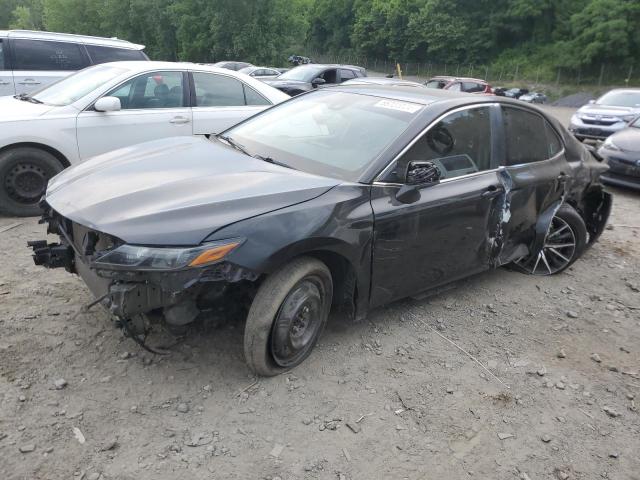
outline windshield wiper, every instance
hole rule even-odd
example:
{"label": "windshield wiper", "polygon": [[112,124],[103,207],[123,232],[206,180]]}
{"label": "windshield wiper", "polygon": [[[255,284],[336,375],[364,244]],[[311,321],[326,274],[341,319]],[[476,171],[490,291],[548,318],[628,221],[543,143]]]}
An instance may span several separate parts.
{"label": "windshield wiper", "polygon": [[22,93],[18,95],[14,95],[14,98],[24,101],[28,101],[32,103],[38,104],[42,104],[43,102],[32,97],[26,93]]}
{"label": "windshield wiper", "polygon": [[287,168],[297,170],[297,169],[285,163],[277,161],[271,157],[267,156],[266,157],[256,154],[252,156],[258,159],[269,163]]}
{"label": "windshield wiper", "polygon": [[231,137],[222,135],[217,135],[217,138],[224,140],[226,142],[234,148],[239,151],[245,154],[246,155],[250,156],[250,155],[244,147],[240,144],[234,141]]}

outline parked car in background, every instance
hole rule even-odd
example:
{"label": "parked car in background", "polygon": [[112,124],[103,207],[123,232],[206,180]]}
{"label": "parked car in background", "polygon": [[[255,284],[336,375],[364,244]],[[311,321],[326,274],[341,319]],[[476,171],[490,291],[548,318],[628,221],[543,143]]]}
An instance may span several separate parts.
{"label": "parked car in background", "polygon": [[608,163],[610,169],[602,175],[602,181],[609,184],[636,189],[640,190],[640,116],[628,124],[629,126],[613,134],[606,138],[598,150],[598,154]]}
{"label": "parked car in background", "polygon": [[349,65],[339,65],[310,64],[298,66],[292,69],[272,80],[266,80],[265,82],[287,94],[293,96],[312,90],[316,88],[339,84],[351,79],[366,77],[366,70],[361,67]]}
{"label": "parked car in background", "polygon": [[506,87],[493,87],[493,91],[494,95],[501,96],[506,96],[506,93],[505,93],[507,89]]}
{"label": "parked car in background", "polygon": [[544,94],[537,92],[532,92],[521,95],[519,98],[519,100],[529,103],[532,103],[543,104],[547,102],[547,98]]}
{"label": "parked car in background", "polygon": [[313,61],[308,57],[297,55],[292,55],[288,57],[288,62],[295,66],[296,66],[313,63]]}
{"label": "parked car in background", "polygon": [[262,67],[250,66],[237,70],[241,73],[247,74],[260,80],[273,79],[277,77],[283,73],[277,69],[268,67]]}
{"label": "parked car in background", "polygon": [[221,61],[213,64],[208,64],[211,66],[222,68],[234,71],[238,71],[244,68],[250,67],[254,66],[251,63],[235,61]]}
{"label": "parked car in background", "polygon": [[41,32],[22,30],[0,31],[0,96],[28,93],[44,87],[74,72],[92,65],[116,61],[143,61],[149,59],[143,51],[144,46],[117,39],[59,33]]}
{"label": "parked car in background", "polygon": [[511,98],[519,99],[521,96],[529,93],[529,90],[525,88],[511,88],[504,91],[505,95],[505,96]]}
{"label": "parked car in background", "polygon": [[610,135],[627,127],[628,123],[640,114],[640,89],[615,89],[608,92],[599,98],[580,108],[571,118],[569,129],[579,140],[590,139],[605,139]]}
{"label": "parked car in background", "polygon": [[492,87],[485,81],[480,79],[463,77],[438,76],[432,78],[425,83],[425,86],[429,88],[442,89],[453,91],[457,91],[469,93],[492,94]]}
{"label": "parked car in background", "polygon": [[87,68],[35,93],[0,98],[0,209],[14,215],[32,215],[39,212],[38,204],[49,179],[66,167],[107,151],[159,138],[215,134],[272,105],[285,100],[288,96],[256,79],[227,70],[202,65],[147,61],[143,62],[115,62]]}
{"label": "parked car in background", "polygon": [[505,264],[532,275],[554,275],[570,267],[601,234],[610,212],[611,198],[598,179],[607,167],[596,159],[551,116],[512,100],[408,87],[385,87],[378,85],[341,85],[294,98],[253,117],[212,138],[165,139],[98,157],[63,173],[51,181],[44,200],[46,232],[59,235],[59,243],[31,242],[36,264],[80,274],[93,294],[130,335],[144,335],[155,322],[179,329],[214,312],[244,325],[244,351],[247,364],[257,375],[277,375],[300,364],[312,352],[332,310],[361,319],[372,309],[405,297],[436,290],[452,282]]}

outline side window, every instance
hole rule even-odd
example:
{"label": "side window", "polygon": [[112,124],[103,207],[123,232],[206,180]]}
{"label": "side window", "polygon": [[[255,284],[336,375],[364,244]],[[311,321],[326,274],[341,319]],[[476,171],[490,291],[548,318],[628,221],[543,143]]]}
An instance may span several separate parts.
{"label": "side window", "polygon": [[453,91],[461,91],[461,84],[459,83],[455,83],[448,87],[448,90]]}
{"label": "side window", "polygon": [[98,64],[119,61],[143,61],[147,59],[141,50],[108,47],[93,45],[86,45],[86,47],[93,64]]}
{"label": "side window", "polygon": [[320,76],[319,74],[319,78],[323,78],[327,84],[333,84],[337,83],[337,70],[335,69],[325,70]]}
{"label": "side window", "polygon": [[470,93],[479,92],[485,91],[484,90],[484,86],[480,84],[473,82],[463,82],[462,87],[462,91]]}
{"label": "side window", "polygon": [[172,71],[166,72],[151,72],[136,77],[130,80],[108,93],[107,96],[114,96],[120,99],[123,110],[135,109],[175,108],[184,107],[184,85],[182,72]]}
{"label": "side window", "polygon": [[232,106],[245,106],[245,101],[243,85],[239,80],[223,75],[194,72],[193,76],[195,88],[195,107]]}
{"label": "side window", "polygon": [[244,92],[246,101],[246,105],[253,106],[272,105],[269,101],[259,94],[253,89],[245,84],[243,84]]}
{"label": "side window", "polygon": [[560,140],[554,130],[542,116],[519,108],[502,107],[506,141],[506,153],[507,165],[517,165],[535,162],[549,159],[561,151],[562,145]]}
{"label": "side window", "polygon": [[5,70],[5,61],[4,46],[3,41],[4,40],[0,39],[0,71]]}
{"label": "side window", "polygon": [[403,182],[407,166],[410,161],[431,161],[436,164],[440,171],[442,179],[454,178],[460,176],[492,169],[492,151],[490,107],[478,107],[463,110],[449,115],[428,130],[400,159],[396,168],[396,179],[391,181]]}
{"label": "side window", "polygon": [[342,82],[346,81],[350,79],[357,78],[356,77],[355,73],[351,70],[344,69],[340,69],[341,82]]}
{"label": "side window", "polygon": [[12,40],[14,63],[14,70],[59,71],[67,71],[80,70],[88,65],[86,57],[83,53],[80,45],[72,43],[19,39]]}

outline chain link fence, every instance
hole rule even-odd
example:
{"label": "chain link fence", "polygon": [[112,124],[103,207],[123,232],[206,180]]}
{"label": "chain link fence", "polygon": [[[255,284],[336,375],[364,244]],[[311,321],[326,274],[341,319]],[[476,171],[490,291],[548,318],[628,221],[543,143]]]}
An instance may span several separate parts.
{"label": "chain link fence", "polygon": [[512,64],[495,65],[483,65],[459,63],[434,63],[428,62],[420,63],[373,59],[355,55],[327,55],[315,53],[307,55],[317,63],[328,63],[349,64],[361,66],[372,72],[383,74],[396,74],[396,63],[399,63],[403,76],[416,81],[424,81],[436,75],[443,75],[472,77],[484,79],[495,86],[503,84],[549,85],[563,86],[572,85],[578,86],[582,85],[591,87],[612,86],[640,86],[640,65],[616,65],[604,64],[591,68],[584,68],[572,69],[564,67],[548,67]]}

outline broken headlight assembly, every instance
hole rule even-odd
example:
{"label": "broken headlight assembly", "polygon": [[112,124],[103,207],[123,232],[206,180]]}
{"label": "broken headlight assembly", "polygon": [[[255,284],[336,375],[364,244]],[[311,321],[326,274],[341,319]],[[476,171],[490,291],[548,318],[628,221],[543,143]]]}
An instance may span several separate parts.
{"label": "broken headlight assembly", "polygon": [[102,269],[155,270],[178,270],[187,268],[204,266],[221,260],[242,243],[243,239],[236,238],[222,241],[211,242],[195,247],[180,248],[172,247],[152,247],[124,244],[99,256],[93,261],[92,266]]}

